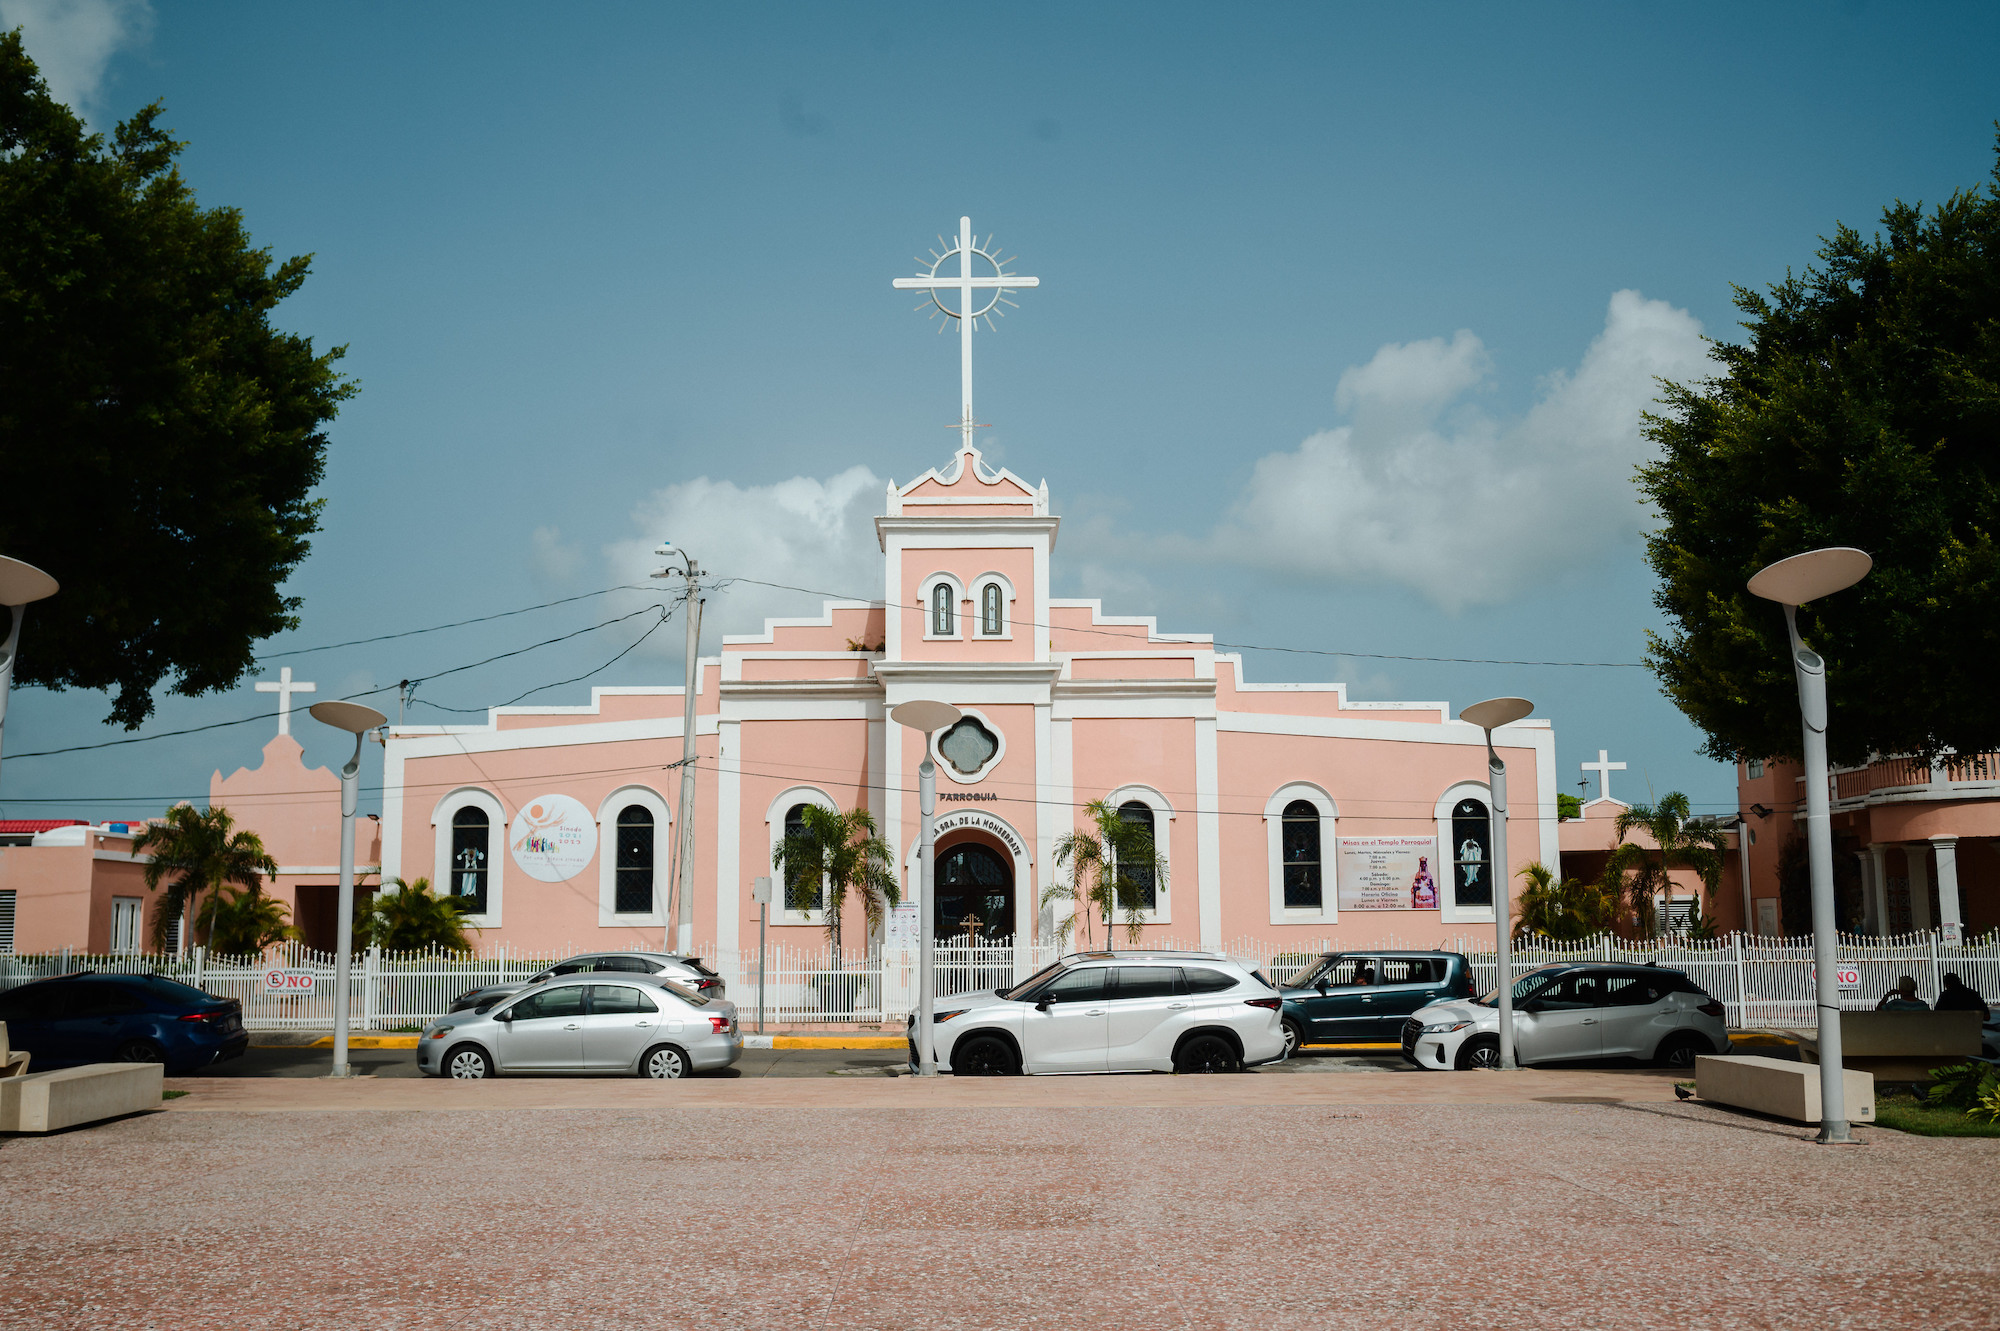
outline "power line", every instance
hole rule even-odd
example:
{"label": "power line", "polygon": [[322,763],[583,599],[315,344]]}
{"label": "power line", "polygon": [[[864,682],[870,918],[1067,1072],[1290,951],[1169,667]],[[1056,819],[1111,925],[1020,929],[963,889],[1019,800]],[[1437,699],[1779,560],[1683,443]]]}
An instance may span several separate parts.
{"label": "power line", "polygon": [[602,596],[618,591],[646,591],[651,589],[628,585],[620,585],[592,592],[483,616],[389,634],[306,648],[259,654],[256,659],[262,662],[399,639],[497,620]]}
{"label": "power line", "polygon": [[[601,665],[572,678],[537,685],[509,700],[489,707],[467,708],[456,708],[421,700],[425,706],[448,712],[463,714],[475,714],[513,705],[534,694],[549,689],[583,681],[607,669],[642,644],[670,620],[672,612],[668,607],[656,605],[648,608],[660,610],[660,618],[638,638]],[[412,685],[423,681],[411,680]]]}

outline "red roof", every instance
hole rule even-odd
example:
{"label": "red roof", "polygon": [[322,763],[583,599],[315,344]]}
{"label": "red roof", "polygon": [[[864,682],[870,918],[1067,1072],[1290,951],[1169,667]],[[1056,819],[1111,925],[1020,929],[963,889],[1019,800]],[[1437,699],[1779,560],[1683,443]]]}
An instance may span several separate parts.
{"label": "red roof", "polygon": [[0,834],[23,834],[38,833],[65,826],[88,825],[86,820],[76,819],[40,819],[8,820],[0,819]]}

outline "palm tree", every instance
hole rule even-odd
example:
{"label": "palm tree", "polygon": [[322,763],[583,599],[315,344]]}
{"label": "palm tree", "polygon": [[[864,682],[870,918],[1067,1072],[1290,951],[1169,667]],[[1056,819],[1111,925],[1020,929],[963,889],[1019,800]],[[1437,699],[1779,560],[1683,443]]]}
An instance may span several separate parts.
{"label": "palm tree", "polygon": [[224,888],[219,903],[202,912],[209,931],[208,945],[213,952],[226,956],[258,956],[273,944],[300,938],[299,931],[289,924],[290,911],[284,904],[267,895],[238,888]]}
{"label": "palm tree", "polygon": [[[162,821],[150,825],[133,841],[133,854],[151,856],[143,871],[147,890],[156,891],[165,880],[168,888],[155,915],[150,937],[155,950],[164,952],[170,923],[209,896],[209,914],[220,914],[223,887],[233,884],[245,888],[252,897],[261,893],[265,880],[276,878],[277,865],[255,833],[235,830],[233,818],[219,805],[203,813],[184,803],[170,808]],[[195,920],[198,939],[208,933],[198,909]]]}
{"label": "palm tree", "polygon": [[[1689,800],[1682,792],[1671,792],[1653,805],[1636,804],[1618,814],[1613,832],[1619,843],[1609,855],[1600,884],[1613,898],[1628,897],[1637,917],[1637,931],[1643,938],[1657,933],[1656,897],[1671,890],[1670,868],[1693,868],[1710,898],[1718,886],[1727,847],[1726,835],[1718,826],[1694,821]],[[1644,828],[1659,849],[1649,850],[1625,839],[1634,828]],[[1701,901],[1696,902],[1696,917],[1704,920],[1708,912]]]}
{"label": "palm tree", "polygon": [[1055,845],[1053,857],[1056,868],[1071,867],[1070,883],[1053,882],[1042,894],[1041,906],[1067,900],[1078,908],[1058,926],[1060,941],[1066,945],[1077,918],[1083,919],[1086,950],[1090,945],[1093,918],[1099,911],[1113,920],[1122,908],[1129,941],[1136,943],[1141,937],[1146,883],[1164,886],[1168,864],[1159,853],[1150,828],[1124,819],[1117,808],[1100,798],[1083,807],[1091,826],[1064,834]]}
{"label": "palm tree", "polygon": [[1517,900],[1513,937],[1518,942],[1539,936],[1562,941],[1575,941],[1603,931],[1615,921],[1617,900],[1600,886],[1577,878],[1560,879],[1549,867],[1538,861],[1527,864],[1518,875],[1529,883]]}
{"label": "palm tree", "polygon": [[408,882],[399,877],[390,880],[389,889],[374,894],[365,906],[357,904],[353,935],[357,948],[377,947],[385,951],[412,952],[433,949],[463,954],[473,950],[461,918],[471,903],[469,898],[433,894],[427,877]]}
{"label": "palm tree", "polygon": [[773,873],[784,881],[787,905],[794,910],[810,910],[823,904],[827,937],[836,965],[841,955],[843,910],[850,893],[860,897],[870,937],[880,933],[887,909],[900,901],[893,848],[878,836],[875,822],[868,810],[856,808],[841,813],[808,803],[801,811],[801,827],[785,837],[773,853]]}

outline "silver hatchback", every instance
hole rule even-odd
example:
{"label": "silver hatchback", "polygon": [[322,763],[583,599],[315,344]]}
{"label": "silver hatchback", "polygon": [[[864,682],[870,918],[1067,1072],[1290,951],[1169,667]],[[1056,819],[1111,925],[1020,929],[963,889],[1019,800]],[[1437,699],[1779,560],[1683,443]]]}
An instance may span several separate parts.
{"label": "silver hatchback", "polygon": [[626,1074],[665,1080],[728,1067],[739,1059],[743,1047],[734,1004],[702,997],[658,975],[593,973],[557,979],[479,1012],[459,1011],[436,1019],[426,1027],[418,1042],[418,1067],[424,1075],[476,1080],[500,1074]]}

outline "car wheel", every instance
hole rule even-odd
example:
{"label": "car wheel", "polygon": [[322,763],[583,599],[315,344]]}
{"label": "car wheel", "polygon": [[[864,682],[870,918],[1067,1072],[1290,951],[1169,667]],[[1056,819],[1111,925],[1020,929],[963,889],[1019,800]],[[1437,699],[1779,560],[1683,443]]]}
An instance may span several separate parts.
{"label": "car wheel", "polygon": [[1497,1068],[1499,1063],[1499,1046],[1496,1036],[1477,1036],[1467,1040],[1461,1045],[1455,1060],[1455,1067],[1459,1070],[1489,1070]]}
{"label": "car wheel", "polygon": [[979,1035],[953,1051],[951,1062],[954,1075],[967,1076],[1008,1076],[1017,1073],[1012,1050],[999,1038]]}
{"label": "car wheel", "polygon": [[640,1076],[649,1079],[680,1079],[689,1076],[692,1070],[689,1059],[683,1051],[671,1045],[660,1045],[648,1051],[640,1063]]}
{"label": "car wheel", "polygon": [[1184,1043],[1176,1054],[1174,1065],[1176,1072],[1183,1074],[1236,1072],[1241,1064],[1235,1050],[1228,1041],[1217,1035],[1197,1035]]}
{"label": "car wheel", "polygon": [[1303,1033],[1296,1022],[1286,1019],[1282,1024],[1284,1044],[1284,1058],[1288,1059],[1295,1055],[1304,1045]]}
{"label": "car wheel", "polygon": [[164,1062],[164,1052],[159,1046],[148,1040],[134,1039],[125,1042],[117,1047],[113,1056],[115,1061],[131,1063],[150,1063],[155,1064]]}
{"label": "car wheel", "polygon": [[452,1049],[447,1053],[442,1066],[445,1075],[453,1079],[485,1079],[494,1076],[490,1058],[481,1050],[471,1045],[462,1045]]}
{"label": "car wheel", "polygon": [[1697,1056],[1711,1052],[1707,1042],[1699,1037],[1685,1034],[1675,1034],[1663,1040],[1656,1054],[1656,1063],[1660,1066],[1678,1069],[1693,1069]]}

